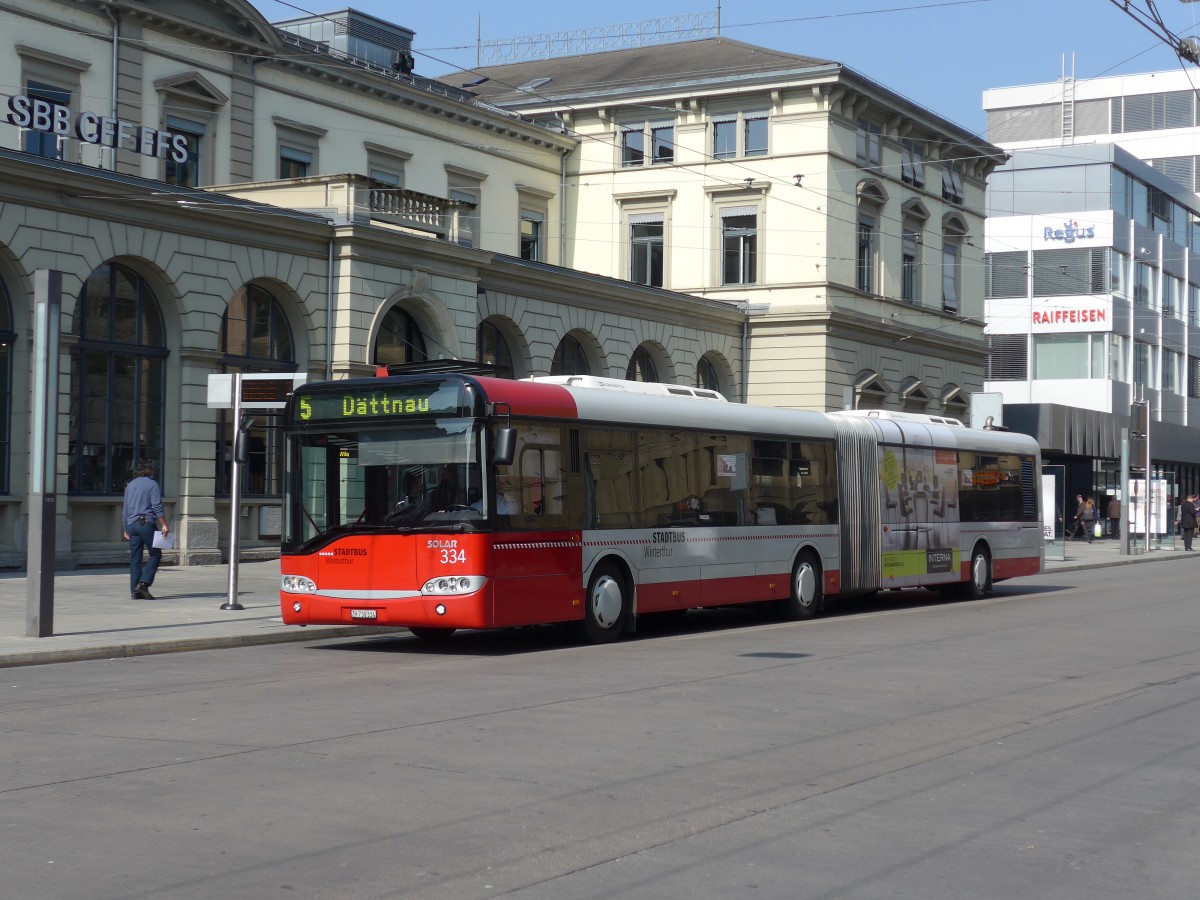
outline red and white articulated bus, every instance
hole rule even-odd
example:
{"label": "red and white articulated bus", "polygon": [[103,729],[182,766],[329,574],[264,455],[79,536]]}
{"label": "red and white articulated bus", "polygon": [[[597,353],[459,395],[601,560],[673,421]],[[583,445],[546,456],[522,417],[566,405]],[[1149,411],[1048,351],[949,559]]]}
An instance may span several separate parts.
{"label": "red and white articulated bus", "polygon": [[980,598],[999,580],[1040,572],[1044,558],[1038,444],[1027,435],[965,428],[957,420],[883,412],[829,414],[737,404],[705,390],[573,376],[521,381],[442,372],[310,384],[297,388],[286,409],[286,481],[283,518],[281,606],[284,622],[405,626],[423,638],[445,637],[453,631],[573,621],[588,640],[605,643],[634,628],[637,617],[704,607],[759,603],[787,619],[817,616],[831,599],[905,587],[933,587]]}

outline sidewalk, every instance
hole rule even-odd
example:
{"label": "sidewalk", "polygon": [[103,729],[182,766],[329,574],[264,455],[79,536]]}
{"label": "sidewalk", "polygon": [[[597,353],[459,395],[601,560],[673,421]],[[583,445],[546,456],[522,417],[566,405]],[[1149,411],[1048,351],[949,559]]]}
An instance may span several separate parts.
{"label": "sidewalk", "polygon": [[[373,630],[356,626],[285,626],[279,617],[279,561],[242,562],[239,567],[239,602],[246,608],[242,611],[220,610],[228,595],[228,566],[160,567],[153,589],[155,601],[130,600],[127,568],[98,568],[56,573],[55,582],[53,637],[25,637],[27,586],[24,572],[0,573],[0,667],[111,658],[382,633],[393,629]],[[1121,557],[1116,541],[1098,540],[1091,544],[1081,541],[1067,543],[1065,560],[1047,560],[1046,572],[1053,573],[1192,557],[1179,548]]]}

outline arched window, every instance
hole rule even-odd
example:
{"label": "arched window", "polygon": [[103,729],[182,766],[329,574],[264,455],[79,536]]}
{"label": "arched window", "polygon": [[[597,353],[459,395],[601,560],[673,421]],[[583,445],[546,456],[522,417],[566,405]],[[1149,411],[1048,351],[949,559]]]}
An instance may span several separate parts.
{"label": "arched window", "polygon": [[[246,285],[239,289],[230,300],[223,318],[221,334],[222,368],[225,373],[293,373],[296,368],[292,332],[280,304],[268,291],[258,285]],[[281,495],[283,452],[282,443],[273,419],[256,414],[247,433],[248,454],[242,472],[241,493],[247,497],[273,497]],[[222,410],[218,423],[217,464],[217,494],[224,496],[230,494],[230,480],[235,424],[229,411]]]}
{"label": "arched window", "polygon": [[551,375],[590,375],[590,367],[583,347],[577,339],[569,334],[563,337],[556,350],[552,363]]}
{"label": "arched window", "polygon": [[626,380],[653,383],[660,381],[656,365],[645,347],[640,346],[634,351],[626,372]]}
{"label": "arched window", "polygon": [[867,181],[860,184],[858,190],[858,209],[856,223],[856,286],[859,291],[870,294],[881,293],[879,245],[881,215],[887,198],[881,187],[875,181]]}
{"label": "arched window", "polygon": [[426,362],[428,358],[425,341],[420,329],[414,318],[399,306],[393,306],[385,315],[375,342],[374,351],[374,362],[378,365],[392,365],[415,362]]}
{"label": "arched window", "polygon": [[722,389],[718,373],[716,368],[712,361],[707,357],[701,357],[697,365],[696,380],[696,387],[720,392]]}
{"label": "arched window", "polygon": [[6,494],[10,491],[9,470],[10,446],[10,419],[12,386],[10,349],[15,338],[15,334],[12,328],[12,312],[5,284],[0,280],[0,455],[0,493]]}
{"label": "arched window", "polygon": [[514,378],[513,357],[503,333],[496,325],[486,320],[480,324],[477,333],[477,362],[497,367],[497,374],[503,377]]}
{"label": "arched window", "polygon": [[78,298],[74,320],[80,339],[72,359],[71,374],[68,481],[71,494],[119,494],[124,490],[139,457],[155,461],[160,481],[165,481],[164,460],[165,369],[168,352],[165,347],[163,322],[157,301],[147,283],[131,269],[113,262],[96,268],[86,280]]}

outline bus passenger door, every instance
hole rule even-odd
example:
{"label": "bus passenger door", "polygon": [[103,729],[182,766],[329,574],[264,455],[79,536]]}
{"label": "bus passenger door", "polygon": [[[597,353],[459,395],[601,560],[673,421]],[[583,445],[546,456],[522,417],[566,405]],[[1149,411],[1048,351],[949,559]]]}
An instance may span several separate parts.
{"label": "bus passenger door", "polygon": [[582,617],[582,547],[581,534],[585,490],[578,455],[578,430],[552,423],[517,423],[517,445],[513,465],[496,467],[497,496],[506,498],[504,509],[498,510],[493,559],[493,592],[494,624],[499,627],[573,620]]}

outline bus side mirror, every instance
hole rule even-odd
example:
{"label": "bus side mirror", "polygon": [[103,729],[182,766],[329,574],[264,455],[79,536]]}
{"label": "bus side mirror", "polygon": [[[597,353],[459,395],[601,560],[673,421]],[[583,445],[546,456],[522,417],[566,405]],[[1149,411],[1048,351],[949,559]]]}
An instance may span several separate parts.
{"label": "bus side mirror", "polygon": [[495,465],[507,466],[511,465],[515,456],[517,431],[514,427],[504,427],[497,430],[494,457]]}

